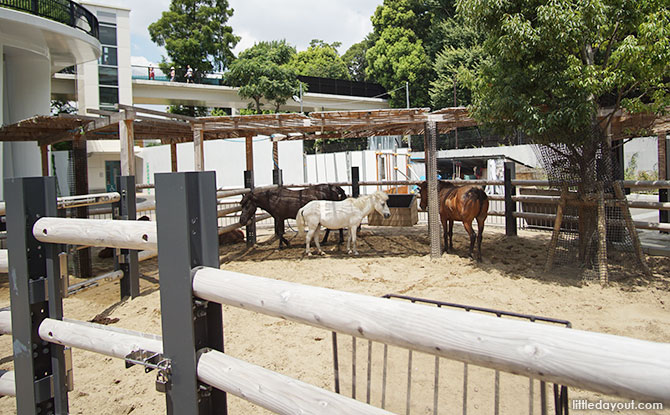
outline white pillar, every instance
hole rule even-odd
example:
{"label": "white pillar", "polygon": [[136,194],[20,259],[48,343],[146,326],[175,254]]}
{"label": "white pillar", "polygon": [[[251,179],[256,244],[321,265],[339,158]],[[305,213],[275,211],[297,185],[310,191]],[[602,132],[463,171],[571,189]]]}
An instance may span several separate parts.
{"label": "white pillar", "polygon": [[[3,70],[2,106],[3,114],[2,121],[6,124],[11,124],[36,115],[48,115],[50,111],[51,79],[51,65],[48,57],[12,48],[5,47],[2,51],[4,55]],[[2,178],[33,176],[41,176],[41,155],[40,150],[36,142],[4,142],[2,146]]]}

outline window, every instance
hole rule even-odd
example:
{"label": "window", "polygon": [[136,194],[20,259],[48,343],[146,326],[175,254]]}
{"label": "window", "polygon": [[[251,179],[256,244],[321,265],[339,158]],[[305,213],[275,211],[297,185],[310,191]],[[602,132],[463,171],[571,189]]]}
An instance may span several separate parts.
{"label": "window", "polygon": [[100,65],[116,66],[118,65],[117,54],[117,48],[113,47],[103,46],[102,49],[102,54],[100,58]]}
{"label": "window", "polygon": [[99,84],[101,85],[114,86],[118,86],[118,68],[112,67],[107,67],[99,66]]}
{"label": "window", "polygon": [[107,87],[99,86],[100,102],[100,106],[112,107],[119,102],[118,91],[118,87]]}
{"label": "window", "polygon": [[99,40],[102,45],[106,45],[117,46],[117,41],[116,26],[109,26],[101,24],[99,26]]}

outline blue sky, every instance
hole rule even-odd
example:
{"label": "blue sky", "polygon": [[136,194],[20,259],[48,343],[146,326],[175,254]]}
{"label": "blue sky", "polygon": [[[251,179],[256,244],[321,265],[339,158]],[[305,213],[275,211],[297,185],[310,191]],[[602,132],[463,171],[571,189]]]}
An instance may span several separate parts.
{"label": "blue sky", "polygon": [[[372,30],[370,18],[378,5],[382,4],[382,0],[228,0],[235,12],[229,22],[235,34],[243,38],[234,50],[236,54],[260,41],[285,39],[299,50],[305,50],[312,39],[320,39],[330,43],[337,41],[343,43],[339,53],[344,53],[351,45],[360,41]],[[158,63],[166,52],[151,41],[147,29],[148,25],[160,18],[162,12],[168,10],[170,0],[97,0],[102,4],[116,5],[131,9],[131,52],[134,64]]]}

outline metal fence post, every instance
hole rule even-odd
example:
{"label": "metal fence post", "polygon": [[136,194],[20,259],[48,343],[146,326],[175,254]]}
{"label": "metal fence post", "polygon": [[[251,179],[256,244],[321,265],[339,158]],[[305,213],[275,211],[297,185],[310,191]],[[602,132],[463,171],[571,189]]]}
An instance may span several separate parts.
{"label": "metal fence post", "polygon": [[[246,226],[246,232],[247,246],[253,246],[256,242],[256,226],[255,215],[251,220],[250,224]],[[254,175],[252,170],[244,170],[244,187],[253,190],[254,186]]]}
{"label": "metal fence post", "polygon": [[[122,300],[128,297],[133,298],[138,297],[140,293],[139,282],[139,272],[138,251],[125,249],[121,249],[119,255],[115,249],[115,270],[120,270],[124,273],[120,283],[120,296]],[[119,201],[113,204],[113,218],[123,220],[136,220],[136,207],[135,176],[121,176],[117,178],[117,190],[121,197]]]}
{"label": "metal fence post", "polygon": [[10,294],[17,414],[68,414],[68,402],[64,347],[43,341],[38,335],[38,327],[45,318],[62,319],[63,315],[58,253],[58,245],[38,242],[33,235],[33,225],[40,217],[57,216],[55,177],[6,178],[4,190],[7,197],[6,214],[7,221]]}
{"label": "metal fence post", "polygon": [[505,202],[505,214],[506,236],[516,236],[517,234],[516,218],[514,216],[514,212],[516,212],[516,202],[511,198],[516,195],[516,190],[514,186],[512,186],[512,180],[515,179],[515,162],[504,162],[504,180]]}
{"label": "metal fence post", "polygon": [[[275,168],[273,171],[273,184],[281,186],[283,185],[283,173],[281,169]],[[274,226],[275,234],[279,236],[283,235],[285,230],[284,227],[284,221],[277,221],[275,218]]]}
{"label": "metal fence post", "polygon": [[191,268],[199,266],[219,267],[218,251],[216,181],[215,172],[156,173],[156,200],[157,232],[159,249],[158,260],[161,279],[161,306],[164,356],[171,361],[170,376],[166,385],[167,414],[227,414],[227,409],[225,393],[198,382],[196,353],[200,349],[207,347],[223,352],[223,333],[221,305],[192,298]]}
{"label": "metal fence post", "polygon": [[352,191],[352,197],[356,198],[360,195],[359,174],[359,167],[351,167],[351,171]]}

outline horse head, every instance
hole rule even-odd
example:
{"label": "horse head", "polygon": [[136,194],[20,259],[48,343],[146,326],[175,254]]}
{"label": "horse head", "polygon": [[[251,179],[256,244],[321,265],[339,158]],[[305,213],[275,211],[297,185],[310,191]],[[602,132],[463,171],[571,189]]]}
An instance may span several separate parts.
{"label": "horse head", "polygon": [[420,193],[419,195],[420,199],[420,203],[419,205],[421,210],[423,211],[427,211],[428,198],[427,195],[427,183],[428,182],[424,181],[420,183],[419,188]]}
{"label": "horse head", "polygon": [[372,198],[375,210],[386,219],[387,219],[391,216],[390,211],[388,207],[387,202],[389,198],[388,194],[382,191],[378,191],[373,194],[373,198]]}
{"label": "horse head", "polygon": [[347,196],[345,192],[342,188],[342,187],[334,185],[329,185],[329,189],[332,197],[334,197],[330,200],[340,201],[344,200],[348,197]]}
{"label": "horse head", "polygon": [[249,193],[244,195],[241,202],[242,210],[240,215],[239,224],[247,224],[253,216],[257,210],[257,206],[254,200],[252,193]]}

